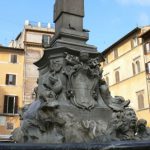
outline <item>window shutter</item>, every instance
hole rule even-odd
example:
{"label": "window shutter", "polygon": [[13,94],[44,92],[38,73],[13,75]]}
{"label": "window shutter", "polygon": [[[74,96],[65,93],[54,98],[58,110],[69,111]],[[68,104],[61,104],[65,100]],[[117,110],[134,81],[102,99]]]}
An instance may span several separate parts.
{"label": "window shutter", "polygon": [[13,80],[12,84],[15,85],[16,85],[16,75],[13,75]]}
{"label": "window shutter", "polygon": [[4,98],[4,106],[3,113],[7,113],[7,106],[8,96],[5,95]]}
{"label": "window shutter", "polygon": [[148,68],[148,63],[145,64],[146,73],[150,72],[149,71]]}
{"label": "window shutter", "polygon": [[146,67],[145,65],[146,69],[146,71],[149,75],[150,71],[150,62],[146,63]]}
{"label": "window shutter", "polygon": [[6,76],[6,85],[10,84],[8,83],[9,79],[9,75],[7,73]]}
{"label": "window shutter", "polygon": [[18,96],[15,96],[15,105],[14,112],[15,114],[18,113]]}
{"label": "window shutter", "polygon": [[51,40],[51,36],[47,35],[43,35],[42,38],[42,45],[44,46],[48,46],[49,45]]}
{"label": "window shutter", "polygon": [[10,61],[12,64],[13,60],[13,55],[11,55],[11,59]]}
{"label": "window shutter", "polygon": [[118,49],[114,49],[114,59],[118,58]]}
{"label": "window shutter", "polygon": [[136,61],[137,69],[138,73],[140,73],[141,72],[140,63],[139,61]]}
{"label": "window shutter", "polygon": [[13,63],[17,63],[17,55],[13,55]]}
{"label": "window shutter", "polygon": [[142,94],[138,95],[138,103],[139,109],[143,109],[144,107],[144,98]]}
{"label": "window shutter", "polygon": [[116,83],[120,82],[120,76],[119,71],[116,71],[115,73]]}
{"label": "window shutter", "polygon": [[17,55],[11,55],[11,63],[17,63]]}
{"label": "window shutter", "polygon": [[146,47],[147,49],[146,42],[143,47],[144,47],[144,52],[145,56],[147,54],[147,50]]}
{"label": "window shutter", "polygon": [[131,41],[131,48],[132,50],[134,46],[133,45],[133,38]]}
{"label": "window shutter", "polygon": [[136,73],[135,69],[135,65],[136,64],[132,63],[133,75],[137,74]]}
{"label": "window shutter", "polygon": [[148,69],[148,73],[150,73],[150,62],[147,63]]}
{"label": "window shutter", "polygon": [[108,86],[109,84],[109,79],[110,78],[106,77],[106,82]]}
{"label": "window shutter", "polygon": [[145,48],[146,54],[149,53],[150,53],[150,42],[149,42],[145,44]]}

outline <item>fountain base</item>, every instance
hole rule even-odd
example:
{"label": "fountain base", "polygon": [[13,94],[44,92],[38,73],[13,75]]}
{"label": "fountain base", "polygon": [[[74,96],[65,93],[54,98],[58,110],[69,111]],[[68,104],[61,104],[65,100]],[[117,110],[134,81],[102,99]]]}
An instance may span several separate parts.
{"label": "fountain base", "polygon": [[96,143],[90,144],[83,143],[79,144],[23,144],[5,143],[0,143],[0,149],[3,150],[34,150],[32,149],[37,150],[88,150],[86,149],[91,150],[150,150],[150,142],[146,141],[142,142],[124,141],[125,142],[116,142],[101,144],[94,144]]}

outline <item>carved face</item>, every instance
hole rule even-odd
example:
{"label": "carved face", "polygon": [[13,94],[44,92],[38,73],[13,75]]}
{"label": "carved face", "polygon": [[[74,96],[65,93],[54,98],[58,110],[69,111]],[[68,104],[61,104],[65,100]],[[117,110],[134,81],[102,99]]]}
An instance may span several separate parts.
{"label": "carved face", "polygon": [[143,132],[146,130],[147,121],[143,119],[139,119],[141,120],[138,120],[137,125],[138,131]]}
{"label": "carved face", "polygon": [[120,128],[122,126],[122,122],[123,114],[120,112],[116,112],[118,113],[113,113],[112,116],[112,126],[115,127],[116,127],[116,129]]}
{"label": "carved face", "polygon": [[62,66],[62,60],[58,58],[59,59],[51,60],[49,62],[49,68],[51,72],[56,71],[54,72],[59,72],[61,70]]}
{"label": "carved face", "polygon": [[80,55],[80,61],[84,62],[88,61],[89,57],[89,54],[86,52],[81,52]]}
{"label": "carved face", "polygon": [[90,59],[88,62],[90,67],[93,68],[97,67],[98,65],[100,68],[100,64],[98,58],[92,58],[94,59]]}
{"label": "carved face", "polygon": [[134,110],[130,108],[126,108],[125,113],[125,117],[126,121],[128,121],[130,127],[132,128],[136,127],[137,118]]}

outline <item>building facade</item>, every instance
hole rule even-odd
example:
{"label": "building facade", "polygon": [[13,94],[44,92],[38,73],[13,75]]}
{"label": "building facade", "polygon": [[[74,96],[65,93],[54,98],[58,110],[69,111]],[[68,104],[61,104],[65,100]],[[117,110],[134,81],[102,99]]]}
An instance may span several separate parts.
{"label": "building facade", "polygon": [[24,73],[24,98],[23,105],[31,103],[34,99],[35,97],[34,88],[37,86],[38,72],[37,68],[33,63],[40,59],[43,54],[43,49],[42,41],[43,37],[47,40],[47,44],[49,44],[50,40],[54,34],[55,30],[54,29],[49,23],[47,24],[43,24],[39,22],[38,23],[34,22],[30,22],[27,20],[26,22],[25,20],[25,25],[23,31],[17,36],[15,40],[11,41],[9,45],[11,47],[23,48],[25,50],[25,54]]}
{"label": "building facade", "polygon": [[[148,95],[149,105],[150,103],[150,29],[140,35],[140,39],[141,37],[143,41],[143,43],[144,57],[145,67],[146,71],[145,69],[146,73],[146,79],[147,87]],[[143,115],[145,115],[143,112],[140,117]]]}
{"label": "building facade", "polygon": [[20,125],[19,117],[18,113],[20,107],[21,108],[23,104],[23,96],[24,92],[23,79],[24,51],[24,49],[13,48],[0,46],[0,135],[6,134],[10,134],[14,129]]}
{"label": "building facade", "polygon": [[25,24],[23,31],[16,37],[16,39],[11,41],[9,45],[9,47],[0,46],[0,135],[9,135],[16,128],[20,126],[20,121],[18,112],[20,108],[21,108],[26,104],[28,104],[32,102],[32,101],[35,97],[34,88],[36,87],[38,75],[38,71],[36,67],[33,63],[40,59],[43,54],[43,44],[42,40],[44,37],[44,43],[45,41],[48,45],[51,39],[51,38],[54,34],[54,28],[51,27],[50,24],[44,25],[46,24],[37,23],[26,21]]}
{"label": "building facade", "polygon": [[149,50],[146,54],[144,49],[145,45],[144,43],[148,43],[146,38],[146,42],[143,42],[143,37],[147,32],[150,28],[150,26],[146,26],[141,28],[138,27],[134,29],[126,35],[106,49],[102,52],[105,58],[105,62],[102,64],[104,72],[104,78],[109,86],[110,88],[111,94],[114,96],[122,96],[126,99],[130,99],[131,101],[131,107],[135,109],[137,113],[138,119],[143,118],[147,120],[149,125],[150,125],[150,103],[149,76],[150,70],[149,63],[149,57],[150,59]]}

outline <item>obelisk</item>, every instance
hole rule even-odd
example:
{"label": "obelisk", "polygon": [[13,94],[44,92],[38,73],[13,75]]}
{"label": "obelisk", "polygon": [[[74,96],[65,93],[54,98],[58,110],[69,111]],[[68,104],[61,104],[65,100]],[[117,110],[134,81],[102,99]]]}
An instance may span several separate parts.
{"label": "obelisk", "polygon": [[59,32],[59,29],[64,28],[69,29],[74,28],[74,30],[82,32],[83,30],[83,25],[84,9],[84,1],[82,0],[65,0],[59,1],[61,0],[56,0],[56,2],[54,8],[54,19],[56,32]]}
{"label": "obelisk", "polygon": [[84,0],[56,0],[55,2],[54,11],[54,15],[55,31],[55,35],[51,42],[50,48],[54,47],[63,46],[70,48],[76,49],[84,51],[91,51],[95,52],[97,51],[95,46],[93,46],[86,44],[86,42],[89,38],[89,32],[88,30],[83,28],[84,9]]}

